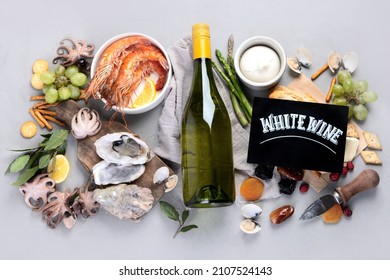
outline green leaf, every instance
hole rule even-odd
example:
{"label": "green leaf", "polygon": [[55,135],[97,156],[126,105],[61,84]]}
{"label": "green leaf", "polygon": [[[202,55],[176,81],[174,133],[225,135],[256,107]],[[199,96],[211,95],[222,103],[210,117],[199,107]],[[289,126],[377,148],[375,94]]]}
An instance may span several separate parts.
{"label": "green leaf", "polygon": [[62,145],[66,140],[68,136],[69,132],[66,130],[57,130],[51,135],[49,139],[45,145],[44,150],[47,151],[55,149]]}
{"label": "green leaf", "polygon": [[38,163],[39,169],[41,169],[46,168],[48,165],[53,155],[51,154],[47,154],[39,158],[39,165]]}
{"label": "green leaf", "polygon": [[31,152],[35,151],[39,149],[39,147],[36,147],[34,148],[18,149],[13,149],[10,151],[17,152]]}
{"label": "green leaf", "polygon": [[24,155],[20,156],[13,161],[8,168],[6,172],[6,173],[10,172],[13,173],[18,172],[24,169],[26,166],[30,158],[30,155],[26,154],[28,155]]}
{"label": "green leaf", "polygon": [[196,225],[187,225],[189,226],[185,226],[181,228],[180,232],[186,232],[192,229],[198,228],[198,226]]}
{"label": "green leaf", "polygon": [[169,218],[176,221],[179,221],[179,214],[175,208],[170,204],[166,202],[162,201],[160,201],[160,208],[163,213]]}
{"label": "green leaf", "polygon": [[40,167],[36,166],[29,169],[28,169],[22,173],[20,175],[18,179],[11,185],[18,186],[19,186],[23,184],[28,181],[28,180],[34,176],[39,169],[39,168]]}
{"label": "green leaf", "polygon": [[183,211],[182,214],[182,224],[184,224],[187,219],[189,215],[189,211],[187,209]]}

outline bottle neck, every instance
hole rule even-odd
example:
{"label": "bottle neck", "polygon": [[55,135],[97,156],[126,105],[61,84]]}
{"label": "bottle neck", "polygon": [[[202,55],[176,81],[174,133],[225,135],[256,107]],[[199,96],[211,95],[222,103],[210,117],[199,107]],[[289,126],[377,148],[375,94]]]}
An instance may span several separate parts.
{"label": "bottle neck", "polygon": [[211,59],[211,53],[210,38],[205,36],[199,36],[195,38],[193,38],[193,59],[195,60],[199,58],[207,58]]}

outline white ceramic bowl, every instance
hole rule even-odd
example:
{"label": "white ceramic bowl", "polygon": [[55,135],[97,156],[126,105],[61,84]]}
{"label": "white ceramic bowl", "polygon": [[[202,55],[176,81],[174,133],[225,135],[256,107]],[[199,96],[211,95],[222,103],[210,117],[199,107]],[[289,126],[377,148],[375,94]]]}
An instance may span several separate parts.
{"label": "white ceramic bowl", "polygon": [[[129,107],[124,108],[123,112],[127,114],[138,114],[146,112],[154,108],[162,102],[168,92],[168,88],[172,77],[172,66],[167,52],[165,48],[155,39],[147,35],[139,33],[124,33],[113,37],[105,42],[97,51],[92,62],[91,67],[91,79],[95,72],[100,58],[105,49],[114,42],[118,40],[126,37],[135,36],[142,36],[150,40],[152,44],[158,47],[162,51],[164,55],[167,60],[169,67],[165,84],[163,88],[158,92],[156,96],[152,102],[144,106],[135,108],[127,108]],[[112,109],[119,111],[119,107],[113,106]],[[106,101],[103,98],[102,100],[105,104]]]}
{"label": "white ceramic bowl", "polygon": [[[239,45],[236,52],[234,56],[234,63],[235,69],[239,78],[245,86],[253,90],[265,90],[273,86],[278,83],[282,76],[286,68],[286,60],[287,60],[285,52],[282,46],[275,40],[269,37],[263,36],[257,36],[249,38]],[[243,54],[250,48],[254,47],[257,46],[263,46],[268,47],[274,50],[278,56],[280,61],[280,66],[279,70],[275,76],[271,79],[267,81],[263,82],[256,82],[251,80],[244,76],[241,70],[240,65],[240,61]]]}

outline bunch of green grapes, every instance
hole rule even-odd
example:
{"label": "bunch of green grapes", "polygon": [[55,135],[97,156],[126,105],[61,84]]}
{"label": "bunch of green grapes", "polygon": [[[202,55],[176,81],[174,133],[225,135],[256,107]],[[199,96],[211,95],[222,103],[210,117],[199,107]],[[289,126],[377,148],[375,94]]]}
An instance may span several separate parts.
{"label": "bunch of green grapes", "polygon": [[332,90],[333,94],[333,104],[340,105],[344,105],[349,107],[349,112],[348,116],[349,118],[353,117],[360,121],[365,120],[368,114],[368,110],[365,103],[371,103],[376,101],[378,97],[377,93],[368,89],[368,82],[365,80],[353,81],[350,71],[343,70],[338,73],[337,78],[337,83],[333,86]]}
{"label": "bunch of green grapes", "polygon": [[56,66],[54,72],[50,71],[48,68],[47,62],[43,60],[37,60],[33,65],[33,70],[34,74],[33,76],[32,83],[33,87],[37,89],[41,89],[45,96],[45,101],[51,104],[60,101],[64,101],[70,99],[78,99],[80,96],[80,89],[86,85],[88,80],[86,75],[78,70],[80,69],[75,65],[65,67],[61,65]]}

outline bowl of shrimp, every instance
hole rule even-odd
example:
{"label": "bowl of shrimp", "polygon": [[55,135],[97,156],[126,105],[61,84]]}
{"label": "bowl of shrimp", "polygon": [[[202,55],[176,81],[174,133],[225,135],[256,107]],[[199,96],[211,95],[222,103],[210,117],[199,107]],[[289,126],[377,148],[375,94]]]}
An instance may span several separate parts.
{"label": "bowl of shrimp", "polygon": [[172,66],[166,50],[157,40],[147,35],[139,33],[124,33],[111,38],[104,43],[97,51],[91,65],[91,79],[85,90],[86,96],[102,100],[105,104],[105,108],[112,109],[125,114],[138,114],[146,112],[154,108],[162,102],[169,91],[169,84],[172,77]]}

